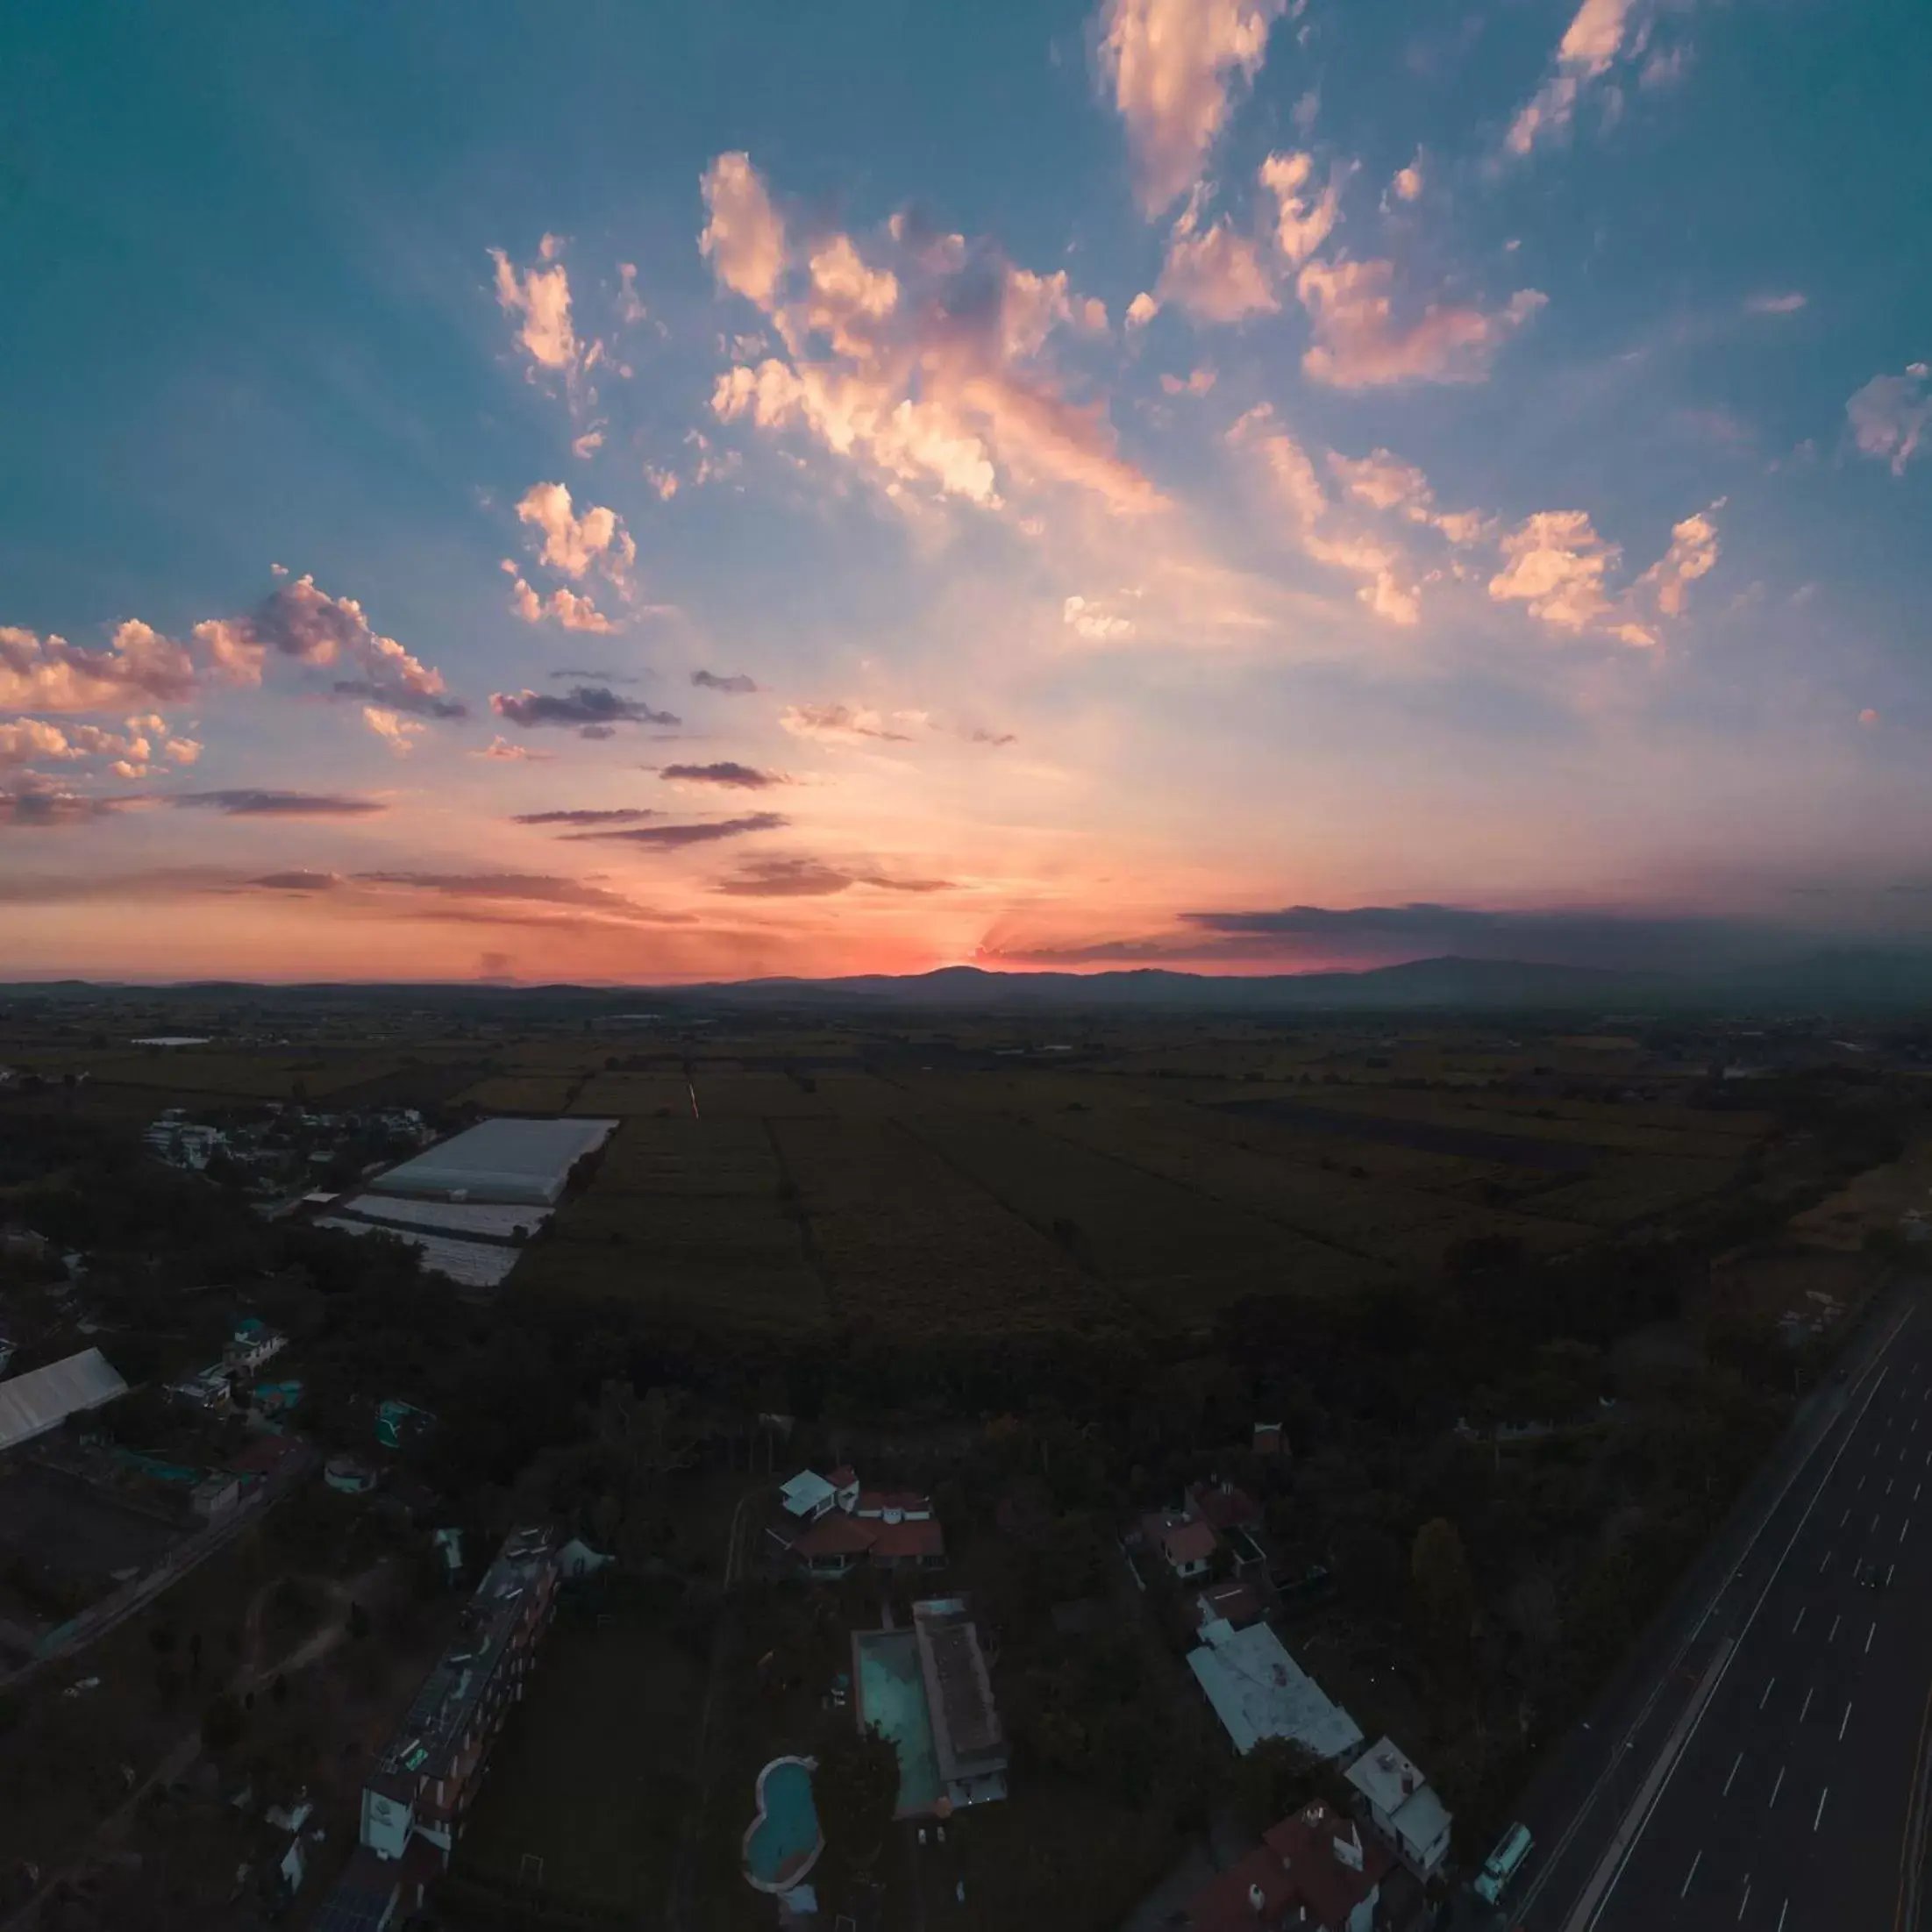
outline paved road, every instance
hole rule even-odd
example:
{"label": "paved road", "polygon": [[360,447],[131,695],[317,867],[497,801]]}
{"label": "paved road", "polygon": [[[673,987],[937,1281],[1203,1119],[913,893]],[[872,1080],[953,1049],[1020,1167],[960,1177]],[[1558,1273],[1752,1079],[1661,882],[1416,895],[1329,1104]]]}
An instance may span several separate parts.
{"label": "paved road", "polygon": [[1848,1378],[1816,1405],[1772,1464],[1755,1499],[1720,1543],[1718,1570],[1651,1649],[1650,1692],[1626,1686],[1572,1754],[1593,1781],[1572,1775],[1572,1815],[1531,1817],[1541,1844],[1503,1922],[1535,1932],[1654,1932],[1738,1926],[1750,1932],[1921,1932],[1913,1889],[1923,1864],[1922,1787],[1932,1725],[1932,1312],[1914,1294],[1893,1300],[1852,1356]]}

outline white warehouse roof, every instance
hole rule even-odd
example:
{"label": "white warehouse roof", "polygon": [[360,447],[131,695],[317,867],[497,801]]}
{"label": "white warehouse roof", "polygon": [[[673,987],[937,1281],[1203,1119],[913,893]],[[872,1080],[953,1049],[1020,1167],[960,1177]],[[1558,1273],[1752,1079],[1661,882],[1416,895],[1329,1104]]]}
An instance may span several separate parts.
{"label": "white warehouse roof", "polygon": [[560,1198],[571,1166],[583,1155],[600,1146],[619,1123],[610,1118],[502,1118],[486,1120],[375,1178],[368,1186],[372,1192],[388,1194],[446,1196],[463,1194],[472,1201],[552,1205]]}
{"label": "white warehouse roof", "polygon": [[1239,1753],[1245,1755],[1264,1737],[1289,1737],[1324,1760],[1336,1758],[1362,1743],[1363,1734],[1348,1712],[1333,1702],[1296,1663],[1267,1624],[1258,1623],[1238,1631],[1223,1619],[1211,1620],[1202,1629],[1205,1642],[1186,1658]]}
{"label": "white warehouse roof", "polygon": [[60,1426],[70,1415],[96,1408],[126,1392],[126,1383],[96,1348],[92,1348],[0,1383],[0,1451],[4,1451]]}

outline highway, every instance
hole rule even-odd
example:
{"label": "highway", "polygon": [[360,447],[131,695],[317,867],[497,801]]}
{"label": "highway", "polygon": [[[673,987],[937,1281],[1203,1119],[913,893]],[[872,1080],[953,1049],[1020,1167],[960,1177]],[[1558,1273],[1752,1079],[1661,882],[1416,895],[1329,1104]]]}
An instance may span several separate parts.
{"label": "highway", "polygon": [[1539,1845],[1496,1924],[1533,1932],[1654,1932],[1737,1926],[1746,1932],[1923,1932],[1927,1753],[1932,1743],[1932,1312],[1900,1295],[1834,1388],[1787,1443],[1667,1624],[1524,1809]]}

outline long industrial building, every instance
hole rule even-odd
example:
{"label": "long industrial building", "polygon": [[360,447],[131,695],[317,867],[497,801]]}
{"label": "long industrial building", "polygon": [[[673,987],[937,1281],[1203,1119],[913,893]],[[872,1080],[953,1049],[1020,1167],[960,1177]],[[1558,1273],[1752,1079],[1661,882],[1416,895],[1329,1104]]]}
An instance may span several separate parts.
{"label": "long industrial building", "polygon": [[600,1147],[619,1123],[610,1118],[499,1118],[484,1121],[375,1178],[367,1186],[377,1194],[481,1202],[553,1205],[560,1196],[572,1166],[584,1155]]}

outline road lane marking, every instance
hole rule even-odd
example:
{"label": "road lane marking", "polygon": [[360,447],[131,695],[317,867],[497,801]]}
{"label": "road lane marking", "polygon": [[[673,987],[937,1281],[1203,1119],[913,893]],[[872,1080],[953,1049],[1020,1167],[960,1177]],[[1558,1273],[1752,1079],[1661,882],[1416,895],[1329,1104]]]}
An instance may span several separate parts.
{"label": "road lane marking", "polygon": [[1890,1586],[1896,1566],[1895,1562],[1888,1565],[1886,1579],[1886,1587]]}
{"label": "road lane marking", "polygon": [[1857,1486],[1857,1490],[1862,1492],[1866,1479],[1862,1475]]}
{"label": "road lane marking", "polygon": [[1874,1618],[1868,1632],[1868,1636],[1864,1649],[1864,1653],[1868,1654],[1875,1634],[1876,1627],[1876,1622]]}
{"label": "road lane marking", "polygon": [[1841,1528],[1847,1527],[1851,1508],[1848,1506],[1841,1519]]}
{"label": "road lane marking", "polygon": [[1743,1753],[1741,1750],[1737,1754],[1721,1795],[1728,1796],[1742,1763]]}
{"label": "road lane marking", "polygon": [[1821,1562],[1819,1572],[1821,1575],[1824,1573],[1830,1561],[1831,1551],[1828,1549]]}
{"label": "road lane marking", "polygon": [[1920,1499],[1921,1492],[1922,1488],[1922,1482],[1915,1484],[1913,1499],[1915,1503]]}
{"label": "road lane marking", "polygon": [[1776,1681],[1775,1674],[1768,1679],[1761,1697],[1759,1707],[1761,1711],[1764,1708]]}
{"label": "road lane marking", "polygon": [[1810,1704],[1814,1698],[1815,1691],[1815,1686],[1808,1689],[1800,1713],[1800,1724],[1804,1722],[1807,1715]]}
{"label": "road lane marking", "polygon": [[1701,1849],[1693,1857],[1689,1870],[1680,1889],[1680,1900],[1686,1896],[1690,1885],[1701,1859]]}
{"label": "road lane marking", "polygon": [[1818,1830],[1826,1800],[1829,1796],[1829,1785],[1821,1791],[1817,1808],[1814,1814],[1814,1833]]}
{"label": "road lane marking", "polygon": [[1895,1479],[1892,1479],[1887,1481],[1886,1493],[1887,1495],[1891,1494],[1894,1486]]}
{"label": "road lane marking", "polygon": [[1747,1874],[1743,1882],[1743,1895],[1737,1914],[1737,1919],[1741,1921],[1748,1907],[1750,1889],[1750,1876]]}
{"label": "road lane marking", "polygon": [[1880,1516],[1879,1513],[1875,1513],[1872,1520],[1871,1533],[1876,1535],[1879,1529],[1880,1522]]}
{"label": "road lane marking", "polygon": [[1767,1805],[1767,1808],[1773,1808],[1786,1775],[1786,1767],[1781,1766],[1772,1794]]}
{"label": "road lane marking", "polygon": [[1838,1740],[1843,1742],[1852,1707],[1852,1700],[1848,1700],[1838,1733]]}
{"label": "road lane marking", "polygon": [[1807,1607],[1801,1607],[1793,1627],[1792,1634],[1795,1636],[1801,1625],[1806,1613]]}
{"label": "road lane marking", "polygon": [[1784,1932],[1789,1901],[1787,1897],[1785,1900],[1781,1908],[1777,1928],[1777,1932]]}
{"label": "road lane marking", "polygon": [[1835,1616],[1834,1621],[1828,1636],[1828,1643],[1833,1641],[1842,1621],[1842,1614]]}
{"label": "road lane marking", "polygon": [[1908,1515],[1901,1525],[1899,1539],[1900,1543],[1904,1541],[1910,1526],[1911,1520]]}

